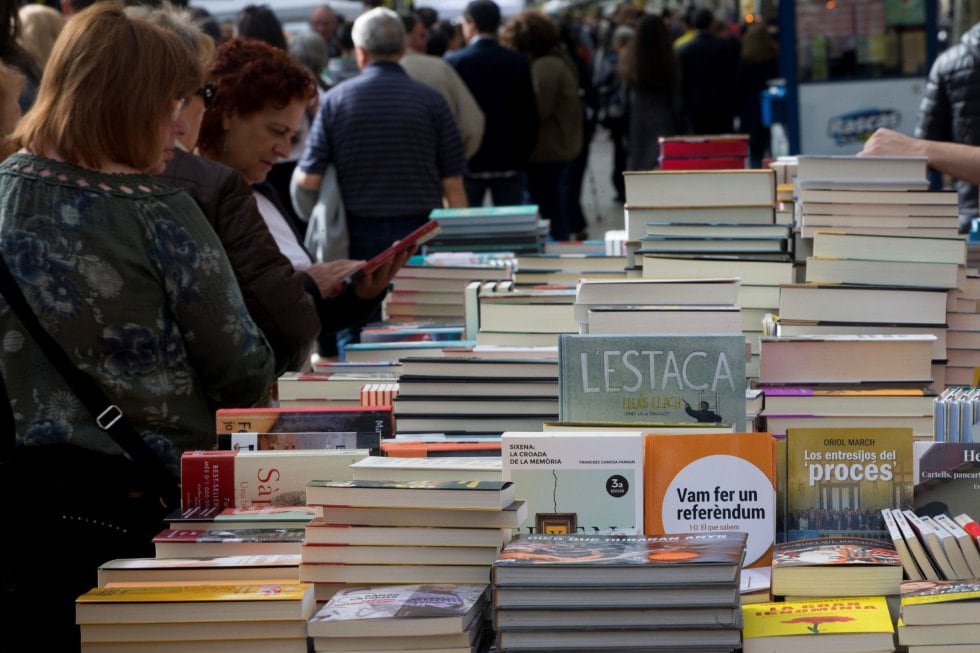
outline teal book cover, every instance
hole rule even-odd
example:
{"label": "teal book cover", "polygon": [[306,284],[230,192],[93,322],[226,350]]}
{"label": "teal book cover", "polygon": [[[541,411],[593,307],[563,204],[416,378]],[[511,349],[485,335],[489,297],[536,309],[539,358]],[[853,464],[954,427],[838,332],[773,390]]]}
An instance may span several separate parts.
{"label": "teal book cover", "polygon": [[596,335],[562,334],[559,339],[559,374],[560,422],[615,423],[712,423],[734,425],[735,431],[745,431],[745,336],[728,334]]}

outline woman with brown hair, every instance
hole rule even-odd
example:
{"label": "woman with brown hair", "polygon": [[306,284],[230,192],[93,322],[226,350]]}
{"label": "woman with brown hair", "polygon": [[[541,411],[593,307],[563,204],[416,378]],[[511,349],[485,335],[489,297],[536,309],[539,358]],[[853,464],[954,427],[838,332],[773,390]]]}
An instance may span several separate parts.
{"label": "woman with brown hair", "polygon": [[[4,538],[13,551],[1,560],[16,564],[2,590],[15,610],[4,635],[52,652],[78,650],[73,600],[96,583],[96,566],[108,559],[152,554],[151,536],[163,527],[153,508],[154,490],[179,479],[178,462],[182,451],[214,447],[214,411],[219,407],[249,406],[262,400],[274,380],[272,351],[246,310],[222,245],[188,195],[153,179],[173,152],[176,133],[186,129],[180,114],[186,98],[202,84],[201,68],[177,37],[143,20],[129,18],[116,3],[103,2],[81,12],[69,22],[55,46],[32,109],[21,120],[11,139],[21,150],[0,165],[0,249],[13,285],[26,297],[26,311],[14,312],[15,291],[5,288],[0,323],[6,345],[0,352],[0,366],[10,399],[5,415],[13,428],[13,476],[16,490],[13,533],[44,533],[44,537]],[[111,414],[132,426],[128,439],[110,430],[113,426],[82,401],[96,387],[111,405]],[[70,384],[54,364],[54,349],[42,345],[44,331],[52,337],[85,382]],[[135,492],[143,474],[159,480],[146,502]],[[129,457],[146,450],[142,464]],[[127,74],[114,74],[122,60]],[[32,312],[41,328],[29,326]]]}
{"label": "woman with brown hair", "polygon": [[[313,262],[294,223],[289,219],[284,200],[266,180],[272,165],[289,154],[293,139],[301,125],[308,106],[317,96],[317,86],[312,74],[283,51],[257,40],[232,40],[220,47],[209,69],[209,78],[215,89],[214,103],[206,110],[200,129],[197,147],[203,156],[237,170],[250,186],[260,213],[280,250],[303,280],[305,289],[313,298],[323,331],[320,343],[328,343],[336,330],[365,321],[378,309],[391,277],[409,256],[408,252],[369,274],[338,296],[335,289],[337,282],[361,265],[360,261],[345,259],[327,262]],[[295,292],[294,284],[288,284],[286,291]]]}
{"label": "woman with brown hair", "polygon": [[652,170],[659,167],[659,137],[673,135],[679,132],[679,71],[670,38],[662,19],[655,15],[647,15],[639,23],[633,36],[622,52],[618,64],[618,72],[627,88],[628,112],[629,116],[627,170]]}
{"label": "woman with brown hair", "polygon": [[577,73],[574,64],[562,47],[559,28],[556,23],[539,10],[525,10],[511,17],[504,26],[500,38],[501,44],[527,56],[531,63],[533,81],[538,105],[539,127],[537,145],[531,155],[528,170],[528,190],[532,202],[538,205],[542,217],[551,221],[550,232],[554,240],[569,240],[570,228],[562,192],[562,180],[582,146],[582,114]]}

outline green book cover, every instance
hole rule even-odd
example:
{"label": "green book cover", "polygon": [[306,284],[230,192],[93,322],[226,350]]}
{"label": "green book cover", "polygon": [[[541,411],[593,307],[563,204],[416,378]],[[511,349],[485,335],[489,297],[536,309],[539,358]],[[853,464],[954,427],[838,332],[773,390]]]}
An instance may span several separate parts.
{"label": "green book cover", "polygon": [[745,340],[743,335],[716,334],[702,335],[669,334],[663,335],[586,335],[564,334],[559,337],[559,374],[560,422],[620,423],[638,422],[687,423],[696,422],[734,425],[736,431],[745,431]]}

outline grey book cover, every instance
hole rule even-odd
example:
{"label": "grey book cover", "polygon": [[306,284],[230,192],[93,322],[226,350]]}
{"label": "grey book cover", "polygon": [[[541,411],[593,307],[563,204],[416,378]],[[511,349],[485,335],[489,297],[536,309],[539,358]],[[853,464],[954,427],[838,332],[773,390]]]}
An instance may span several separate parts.
{"label": "grey book cover", "polygon": [[559,374],[560,418],[561,422],[624,423],[717,423],[733,425],[736,431],[745,431],[745,340],[743,335],[720,334],[606,335],[562,334],[559,339]]}

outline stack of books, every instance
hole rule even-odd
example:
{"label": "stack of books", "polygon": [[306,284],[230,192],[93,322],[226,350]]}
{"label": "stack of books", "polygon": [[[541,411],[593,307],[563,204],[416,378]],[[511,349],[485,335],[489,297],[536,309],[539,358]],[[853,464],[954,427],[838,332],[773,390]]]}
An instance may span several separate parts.
{"label": "stack of books", "polygon": [[483,288],[478,292],[476,345],[507,346],[541,346],[556,347],[558,334],[577,331],[573,315],[573,305],[576,295],[574,287],[531,287],[500,290]]}
{"label": "stack of books", "polygon": [[397,387],[397,375],[392,373],[324,372],[287,372],[277,379],[278,402],[281,407],[362,406],[362,391],[367,385],[393,384]]}
{"label": "stack of books", "polygon": [[514,281],[519,288],[530,286],[563,286],[574,287],[580,278],[618,279],[627,278],[627,259],[626,255],[558,253],[560,254],[533,254],[517,255],[515,264]]}
{"label": "stack of books", "polygon": [[956,581],[912,581],[901,584],[900,619],[897,627],[899,644],[908,647],[908,653],[924,653],[928,651],[964,651],[980,649],[980,582],[975,578],[970,580]]}
{"label": "stack of books", "polygon": [[787,284],[780,287],[778,317],[772,329],[778,335],[892,335],[926,333],[934,335],[932,359],[931,388],[939,393],[945,386],[945,366],[939,362],[945,360],[947,307],[949,290],[942,289],[877,285],[805,283],[801,284]]}
{"label": "stack of books", "polygon": [[813,236],[813,255],[806,260],[806,283],[834,283],[871,286],[936,288],[948,290],[964,287],[966,283],[966,245],[962,237],[932,237],[901,234],[871,234],[852,232],[830,232],[820,231]]}
{"label": "stack of books", "polygon": [[788,260],[788,227],[775,224],[775,176],[769,170],[713,170],[709,171],[626,173],[626,223],[630,243],[626,249],[634,254],[634,263],[643,263],[643,276],[649,276],[646,263],[648,257],[654,258],[667,255],[702,256],[720,256]]}
{"label": "stack of books", "polygon": [[741,313],[737,304],[740,286],[738,278],[714,279],[647,279],[605,280],[583,279],[577,286],[573,315],[580,334],[697,333],[742,333]]}
{"label": "stack of books", "polygon": [[656,536],[575,535],[522,535],[506,546],[493,564],[493,621],[499,651],[652,650],[697,650],[730,651],[740,646],[741,613],[738,590],[746,537],[745,533],[687,534]]}
{"label": "stack of books", "polygon": [[410,357],[402,360],[403,372],[399,382],[399,394],[394,403],[399,434],[450,433],[500,434],[509,430],[540,430],[542,423],[555,421],[558,416],[558,371],[557,348],[513,348],[494,356],[491,350],[474,349],[443,357]]}
{"label": "stack of books", "polygon": [[947,317],[945,382],[946,386],[974,386],[974,369],[980,366],[980,316],[977,309],[980,298],[980,278],[973,269],[968,269],[966,276],[961,285],[949,293],[947,308]]}
{"label": "stack of books", "polygon": [[488,252],[540,252],[548,234],[549,222],[541,219],[537,204],[508,206],[434,209],[430,214],[430,219],[437,220],[442,228],[440,234],[426,245],[427,252],[454,252],[459,251]]}
{"label": "stack of books", "polygon": [[894,651],[894,627],[886,598],[882,596],[855,597],[759,603],[742,607],[744,621],[742,653],[823,653],[827,651],[846,651],[854,653],[881,653]]}
{"label": "stack of books", "polygon": [[315,608],[312,585],[305,583],[280,583],[177,586],[134,586],[94,588],[78,598],[76,604],[76,621],[80,627],[83,653],[107,653],[111,651],[167,651],[192,653],[206,650],[230,653],[255,653],[269,651],[288,653],[307,653],[307,623]]}
{"label": "stack of books", "polygon": [[416,322],[424,320],[446,323],[462,324],[464,312],[464,289],[470,281],[505,281],[511,279],[512,273],[508,258],[477,263],[439,265],[414,263],[403,266],[393,277],[391,292],[385,304],[385,315],[388,320],[396,322]]}
{"label": "stack of books", "polygon": [[423,583],[486,584],[490,567],[497,554],[526,516],[526,504],[514,501],[515,489],[513,483],[498,481],[433,481],[418,479],[406,481],[385,481],[311,482],[307,487],[308,505],[323,507],[323,516],[308,523],[299,574],[302,580],[316,583],[317,601],[324,601],[340,590],[355,585],[373,585],[397,583]]}
{"label": "stack of books", "polygon": [[484,631],[487,594],[487,585],[415,584],[352,588],[338,591],[310,620],[308,629],[315,652],[370,651],[377,653],[396,653],[408,650],[425,651],[429,653],[465,653],[478,652]]}
{"label": "stack of books", "polygon": [[795,186],[800,230],[803,238],[812,238],[819,231],[850,232],[869,234],[944,237],[956,237],[958,227],[956,191],[928,191],[926,158],[917,157],[799,156]]}
{"label": "stack of books", "polygon": [[661,170],[693,170],[744,169],[746,165],[749,136],[742,134],[724,134],[720,135],[690,136],[662,136],[658,139],[660,150],[659,162]]}
{"label": "stack of books", "polygon": [[[925,390],[931,383],[934,337],[929,335],[844,335],[762,337],[758,387],[767,395],[766,407],[762,413],[768,431],[780,435],[795,427],[909,426],[917,436],[931,438],[933,429],[931,394]],[[821,388],[832,390],[831,394],[821,393]]]}

